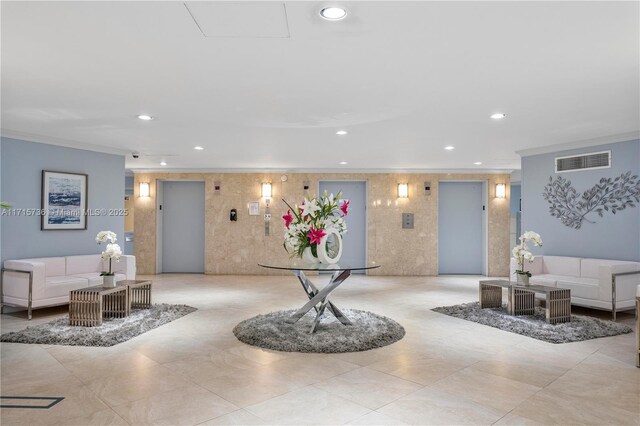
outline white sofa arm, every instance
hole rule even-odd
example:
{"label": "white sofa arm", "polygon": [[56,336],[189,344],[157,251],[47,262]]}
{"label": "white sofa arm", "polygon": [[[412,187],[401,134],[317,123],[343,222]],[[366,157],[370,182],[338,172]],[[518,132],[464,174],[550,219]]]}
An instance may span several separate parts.
{"label": "white sofa arm", "polygon": [[[601,265],[598,269],[598,280],[600,281],[598,297],[602,300],[611,300],[612,285],[613,279],[613,274],[617,274],[627,272],[634,272],[640,270],[640,264],[630,262],[628,263],[613,265]],[[616,286],[617,300],[626,299],[630,299],[634,297],[637,281],[640,280],[640,274],[638,275],[625,275],[616,278]],[[629,287],[630,293],[624,297],[623,297],[625,287]],[[636,283],[635,285],[631,286],[631,283]]]}
{"label": "white sofa arm", "polygon": [[[631,262],[619,265],[601,266],[598,270],[600,281],[600,291],[606,291],[605,295],[611,298],[613,275],[617,274],[640,271],[640,263],[633,263]],[[616,300],[629,300],[635,298],[636,288],[640,282],[640,273],[636,274],[617,276],[616,279]]]}
{"label": "white sofa arm", "polygon": [[129,255],[122,255],[119,262],[114,262],[113,264],[114,268],[114,272],[117,272],[125,274],[128,280],[135,280],[136,276],[136,260],[135,256]]}
{"label": "white sofa arm", "polygon": [[[614,322],[616,318],[616,310],[617,306],[616,302],[633,300],[635,296],[636,287],[640,282],[640,263],[632,262],[614,265],[603,265],[598,268],[598,274],[600,283],[598,293],[599,300],[610,301]],[[620,275],[615,277],[615,292],[613,285],[614,274],[629,274],[627,275]]]}
{"label": "white sofa arm", "polygon": [[32,276],[32,297],[34,298],[44,290],[46,271],[45,264],[42,262],[23,260],[8,260],[4,262],[4,269],[2,275],[2,297],[7,296],[24,299],[28,299],[29,293],[29,287],[30,273]]}

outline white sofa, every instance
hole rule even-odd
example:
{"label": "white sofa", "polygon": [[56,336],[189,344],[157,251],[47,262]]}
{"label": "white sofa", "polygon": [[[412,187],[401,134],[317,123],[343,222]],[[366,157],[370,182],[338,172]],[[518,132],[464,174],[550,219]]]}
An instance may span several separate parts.
{"label": "white sofa", "polygon": [[[85,255],[14,260],[5,260],[2,272],[2,286],[1,297],[2,305],[24,307],[28,308],[28,318],[31,319],[31,310],[35,308],[65,304],[69,302],[69,291],[77,289],[102,284],[103,278],[99,275],[103,271],[108,270],[108,261],[103,261],[99,254]],[[113,261],[112,267],[118,282],[126,279],[133,280],[136,275],[136,265],[134,256],[122,256],[119,262]]]}
{"label": "white sofa", "polygon": [[[558,256],[536,256],[533,262],[526,265],[531,274],[530,283],[571,289],[571,303],[575,305],[611,311],[615,321],[616,312],[633,309],[635,305],[636,286],[640,283],[640,273],[632,274],[640,271],[640,266],[638,262]],[[518,266],[512,257],[510,267],[511,279],[515,281],[515,271]],[[620,273],[633,273],[628,275],[613,276]]]}

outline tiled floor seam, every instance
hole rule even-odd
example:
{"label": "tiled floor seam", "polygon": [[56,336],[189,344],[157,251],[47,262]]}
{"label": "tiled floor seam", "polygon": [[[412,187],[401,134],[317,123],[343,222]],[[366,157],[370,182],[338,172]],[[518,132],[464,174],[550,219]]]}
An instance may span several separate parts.
{"label": "tiled floor seam", "polygon": [[[569,373],[572,369],[569,369],[548,383],[546,386],[542,387],[537,391],[522,401],[509,411],[504,417],[516,410],[522,405],[524,404],[539,393],[543,391],[549,387],[552,384],[565,375]],[[526,418],[532,421],[537,422],[536,420],[525,416],[517,415]],[[580,363],[576,364],[577,365]]]}
{"label": "tiled floor seam", "polygon": [[[254,415],[261,418],[259,415],[250,409],[251,406],[260,404],[267,401],[278,398],[291,393],[298,392],[306,388],[311,387],[321,390],[325,392],[330,395],[334,395],[333,394],[318,388],[313,385],[315,384],[309,384],[309,385],[286,392],[284,394],[278,395],[261,402],[247,406],[242,408]],[[347,398],[344,398],[349,400],[349,402],[365,409],[369,411],[365,415],[375,411],[361,404],[351,400]],[[357,419],[364,415],[347,420],[345,424]]]}

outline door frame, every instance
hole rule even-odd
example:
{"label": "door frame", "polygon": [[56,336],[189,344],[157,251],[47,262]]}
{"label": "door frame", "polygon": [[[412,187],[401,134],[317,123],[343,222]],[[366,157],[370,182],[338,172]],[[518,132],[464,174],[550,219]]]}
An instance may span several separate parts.
{"label": "door frame", "polygon": [[[162,274],[163,242],[163,212],[160,208],[160,206],[163,202],[163,182],[204,182],[205,200],[205,227],[206,225],[206,197],[207,185],[205,179],[180,179],[170,178],[168,179],[156,179],[155,186],[156,184],[156,202],[155,206],[156,210],[156,274]],[[203,256],[205,260],[205,274],[206,272],[206,244],[203,252]]]}
{"label": "door frame", "polygon": [[[439,233],[440,221],[439,213],[440,197],[440,182],[453,183],[482,183],[482,202],[484,207],[482,221],[482,276],[488,276],[488,221],[490,205],[489,204],[489,179],[438,179],[438,231]],[[439,248],[440,242],[438,237],[438,272],[440,263]]]}
{"label": "door frame", "polygon": [[[317,191],[318,197],[320,194],[320,188],[321,182],[363,182],[365,185],[365,246],[365,262],[368,263],[369,261],[369,219],[368,214],[369,192],[369,183],[367,179],[318,179],[317,184]],[[365,270],[363,274],[368,275],[369,270]]]}

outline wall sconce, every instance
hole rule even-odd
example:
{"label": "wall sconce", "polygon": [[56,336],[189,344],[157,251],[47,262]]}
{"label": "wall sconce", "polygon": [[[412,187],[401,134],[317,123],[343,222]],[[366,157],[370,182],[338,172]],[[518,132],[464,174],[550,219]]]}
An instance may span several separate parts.
{"label": "wall sconce", "polygon": [[502,183],[497,183],[496,186],[495,194],[496,198],[502,198],[502,199],[506,198],[506,184]]}
{"label": "wall sconce", "polygon": [[398,198],[408,198],[408,184],[406,183],[398,183]]}
{"label": "wall sconce", "polygon": [[141,182],[139,185],[139,197],[141,197],[145,198],[150,197],[150,184],[147,182]]}
{"label": "wall sconce", "polygon": [[272,197],[272,184],[269,182],[264,182],[263,184],[262,182],[261,193],[263,198],[267,198],[268,199]]}

